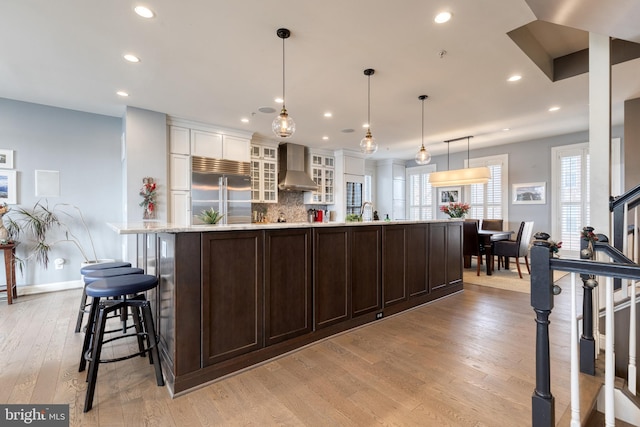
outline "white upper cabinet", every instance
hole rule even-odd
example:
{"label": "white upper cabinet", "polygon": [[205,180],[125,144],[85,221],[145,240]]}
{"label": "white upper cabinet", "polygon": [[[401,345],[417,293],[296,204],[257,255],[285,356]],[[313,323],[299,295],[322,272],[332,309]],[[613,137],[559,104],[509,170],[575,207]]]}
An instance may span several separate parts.
{"label": "white upper cabinet", "polygon": [[219,159],[223,159],[223,138],[222,134],[198,130],[192,129],[191,132],[191,155]]}
{"label": "white upper cabinet", "polygon": [[169,152],[175,154],[190,155],[190,130],[187,128],[176,126],[169,126]]}
{"label": "white upper cabinet", "polygon": [[225,159],[239,161],[244,162],[248,162],[250,158],[250,140],[245,138],[240,138],[228,135],[223,135],[223,158]]}

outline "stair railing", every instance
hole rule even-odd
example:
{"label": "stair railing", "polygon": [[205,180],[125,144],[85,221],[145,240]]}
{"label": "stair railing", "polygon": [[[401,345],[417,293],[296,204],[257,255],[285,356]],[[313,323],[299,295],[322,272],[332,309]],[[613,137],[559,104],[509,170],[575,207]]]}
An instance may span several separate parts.
{"label": "stair railing", "polygon": [[572,310],[571,343],[571,426],[580,426],[579,387],[578,377],[580,372],[578,329],[578,315],[576,311],[576,291],[577,273],[592,278],[599,276],[605,277],[606,312],[605,377],[605,425],[615,425],[614,386],[615,375],[614,346],[613,279],[640,280],[640,266],[632,262],[619,251],[602,243],[598,249],[607,254],[615,262],[606,262],[589,259],[562,259],[553,257],[549,235],[545,233],[537,233],[531,249],[531,304],[536,314],[536,385],[532,398],[532,427],[544,427],[555,426],[555,403],[551,390],[550,378],[549,329],[549,320],[554,304],[554,296],[561,292],[560,287],[553,284],[553,271],[563,271],[571,273]]}

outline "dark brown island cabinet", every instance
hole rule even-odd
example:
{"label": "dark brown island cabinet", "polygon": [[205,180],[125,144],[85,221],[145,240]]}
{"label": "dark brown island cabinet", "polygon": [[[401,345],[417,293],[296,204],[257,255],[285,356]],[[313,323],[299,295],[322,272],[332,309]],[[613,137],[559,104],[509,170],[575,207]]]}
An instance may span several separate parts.
{"label": "dark brown island cabinet", "polygon": [[228,231],[222,229],[198,232],[160,232],[156,234],[156,257],[160,284],[153,296],[165,372],[171,393],[176,394],[329,336],[462,290],[462,223],[458,221],[386,223],[367,223],[355,225],[305,226],[285,228],[253,227]]}

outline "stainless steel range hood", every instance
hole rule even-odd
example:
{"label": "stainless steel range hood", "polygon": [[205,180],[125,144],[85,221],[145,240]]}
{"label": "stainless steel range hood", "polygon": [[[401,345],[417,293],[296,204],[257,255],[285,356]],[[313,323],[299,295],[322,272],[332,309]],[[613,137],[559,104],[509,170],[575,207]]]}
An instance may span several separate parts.
{"label": "stainless steel range hood", "polygon": [[279,182],[278,189],[285,191],[316,191],[319,187],[309,176],[305,171],[305,147],[303,146],[291,143],[284,143],[279,145]]}

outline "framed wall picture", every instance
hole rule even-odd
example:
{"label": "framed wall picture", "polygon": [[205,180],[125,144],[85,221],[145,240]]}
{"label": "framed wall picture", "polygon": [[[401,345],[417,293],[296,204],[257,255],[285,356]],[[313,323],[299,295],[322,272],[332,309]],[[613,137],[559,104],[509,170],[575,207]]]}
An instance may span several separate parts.
{"label": "framed wall picture", "polygon": [[513,184],[512,191],[512,204],[546,204],[546,182],[535,182],[533,183],[527,183]]}
{"label": "framed wall picture", "polygon": [[438,205],[444,205],[450,203],[454,203],[461,202],[462,196],[462,187],[442,187],[438,189],[437,197]]}
{"label": "framed wall picture", "polygon": [[13,150],[10,150],[0,149],[0,168],[9,169],[13,169]]}
{"label": "framed wall picture", "polygon": [[0,203],[15,204],[17,203],[16,173],[16,170],[4,170],[0,169]]}

